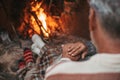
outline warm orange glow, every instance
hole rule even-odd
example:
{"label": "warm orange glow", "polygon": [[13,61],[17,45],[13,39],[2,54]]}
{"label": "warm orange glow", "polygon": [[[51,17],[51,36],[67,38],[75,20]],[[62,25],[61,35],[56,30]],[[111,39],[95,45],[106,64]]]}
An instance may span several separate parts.
{"label": "warm orange glow", "polygon": [[30,29],[29,31],[28,29],[29,36],[32,37],[32,29]]}
{"label": "warm orange glow", "polygon": [[56,28],[58,28],[58,23],[60,22],[56,22],[51,16],[48,16],[46,22],[47,20],[47,25],[51,27],[49,28],[53,31],[55,31]]}
{"label": "warm orange glow", "polygon": [[40,26],[41,28],[41,29],[45,37],[49,37],[50,32],[47,27],[46,19],[47,17],[45,13],[44,14],[44,10],[45,9],[41,8],[40,9],[41,3],[37,3],[36,6],[32,6],[32,11],[34,11],[36,13],[37,17],[41,22],[41,26],[36,25],[35,19],[32,18],[31,21],[32,21],[32,25],[34,25],[34,27],[32,28],[34,28],[36,32],[41,33],[39,32],[40,30]]}
{"label": "warm orange glow", "polygon": [[[47,14],[46,16],[45,11],[46,10],[41,7],[41,3],[40,2],[36,2],[35,0],[34,1],[30,3],[30,8],[28,7],[25,8],[24,13],[24,21],[19,28],[19,32],[21,32],[21,34],[23,30],[23,33],[26,28],[28,31],[26,32],[29,34],[30,38],[32,34],[36,33],[40,35],[42,32],[42,36],[49,38],[51,33],[53,33],[56,29],[56,27],[57,29],[59,25],[57,24],[59,23],[54,20],[56,19],[53,19],[53,17]],[[28,25],[30,29],[27,29],[28,27]],[[26,25],[27,23],[27,27]]]}
{"label": "warm orange glow", "polygon": [[34,28],[35,33],[36,31],[38,35],[39,34],[42,32],[40,32],[40,28],[37,24],[34,18],[33,17],[32,15],[31,18],[31,23],[29,23],[33,26],[31,26],[33,30]]}
{"label": "warm orange glow", "polygon": [[40,7],[40,11],[38,15],[38,19],[42,22],[42,28],[41,28],[43,32],[46,37],[49,37],[49,31],[47,27],[46,21],[46,17],[47,17],[45,13],[42,11],[45,11],[41,8]]}

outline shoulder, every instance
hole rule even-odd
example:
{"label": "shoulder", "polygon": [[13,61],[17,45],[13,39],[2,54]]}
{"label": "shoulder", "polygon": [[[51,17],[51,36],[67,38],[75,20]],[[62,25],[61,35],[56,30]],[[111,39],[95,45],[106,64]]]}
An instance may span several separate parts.
{"label": "shoulder", "polygon": [[60,60],[59,62],[51,66],[47,69],[45,77],[47,78],[47,77],[58,74],[68,73],[72,74],[70,73],[79,73],[80,71],[80,73],[85,71],[86,69],[86,67],[87,69],[89,64],[90,66],[90,62],[89,61],[77,62],[69,60],[64,61],[66,60]]}
{"label": "shoulder", "polygon": [[62,58],[62,59],[54,64],[47,68],[46,74],[56,74],[60,72],[60,70],[61,72],[63,68],[64,70],[66,66],[67,68],[67,64],[72,62],[70,59],[66,58]]}

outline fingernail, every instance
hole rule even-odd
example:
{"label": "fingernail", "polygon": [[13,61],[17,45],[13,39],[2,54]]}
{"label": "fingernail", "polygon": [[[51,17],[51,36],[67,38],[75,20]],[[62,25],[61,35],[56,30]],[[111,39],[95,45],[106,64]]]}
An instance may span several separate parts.
{"label": "fingernail", "polygon": [[73,56],[74,56],[74,54],[70,54]]}
{"label": "fingernail", "polygon": [[64,45],[60,45],[63,47],[64,47]]}
{"label": "fingernail", "polygon": [[69,52],[70,50],[71,49],[66,50]]}
{"label": "fingernail", "polygon": [[82,59],[86,58],[84,57],[86,56],[82,55]]}
{"label": "fingernail", "polygon": [[70,52],[67,54],[72,54]]}

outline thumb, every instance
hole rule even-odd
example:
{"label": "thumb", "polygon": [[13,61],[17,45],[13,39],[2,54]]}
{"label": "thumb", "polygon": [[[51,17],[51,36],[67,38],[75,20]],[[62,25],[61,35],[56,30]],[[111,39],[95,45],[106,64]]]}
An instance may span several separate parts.
{"label": "thumb", "polygon": [[81,56],[82,59],[84,59],[87,54],[87,51],[84,51]]}

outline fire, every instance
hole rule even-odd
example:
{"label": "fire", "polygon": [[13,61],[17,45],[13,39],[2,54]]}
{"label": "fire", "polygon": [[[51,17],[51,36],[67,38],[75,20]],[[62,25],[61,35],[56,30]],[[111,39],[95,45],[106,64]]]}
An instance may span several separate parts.
{"label": "fire", "polygon": [[[24,34],[26,34],[29,33],[28,34],[31,38],[32,36],[32,34],[36,33],[43,36],[44,37],[48,38],[51,36],[49,35],[56,31],[57,28],[57,31],[59,27],[58,26],[59,22],[58,22],[54,19],[53,18],[53,17],[45,13],[45,8],[44,10],[41,6],[42,3],[40,2],[34,1],[29,4],[30,8],[28,7],[25,8],[24,13],[24,20],[22,24],[21,25],[18,30],[20,30],[18,31],[22,33],[26,32],[27,32],[27,33]],[[24,30],[27,28],[30,28],[28,29],[27,30],[27,31]]]}
{"label": "fire", "polygon": [[31,16],[31,23],[32,27],[34,30],[35,31],[39,34],[40,34],[40,29],[35,20],[33,16]]}
{"label": "fire", "polygon": [[[41,3],[38,3],[34,6],[32,6],[32,11],[35,12],[36,16],[37,14],[37,18],[41,21],[41,26],[36,26],[33,27],[36,32],[40,34],[40,29],[42,29],[41,30],[43,33],[45,37],[49,37],[50,31],[48,30],[46,20],[47,16],[44,12],[44,10],[45,9],[41,8],[40,9]],[[36,25],[36,23],[34,19],[33,18],[31,19],[32,25]],[[31,6],[33,4],[32,2]],[[42,27],[40,28],[38,27]]]}
{"label": "fire", "polygon": [[49,37],[50,31],[47,27],[46,18],[47,17],[45,13],[44,12],[43,13],[44,9],[40,8],[40,11],[38,15],[38,19],[42,22],[43,27],[41,27],[42,30],[46,37]]}

